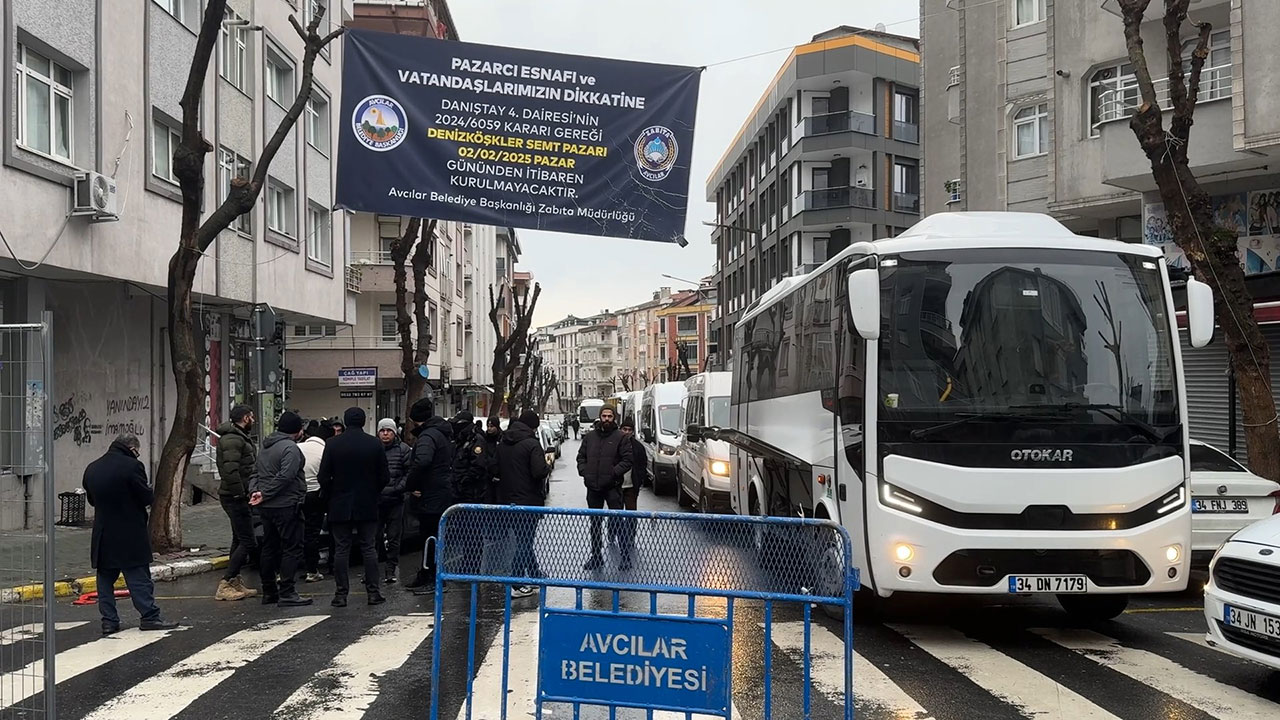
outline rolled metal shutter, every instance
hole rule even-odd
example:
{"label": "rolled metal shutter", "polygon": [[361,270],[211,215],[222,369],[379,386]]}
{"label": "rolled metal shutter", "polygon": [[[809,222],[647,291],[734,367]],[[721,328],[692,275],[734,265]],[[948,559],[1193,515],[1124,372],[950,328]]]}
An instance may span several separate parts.
{"label": "rolled metal shutter", "polygon": [[[1227,452],[1229,439],[1229,388],[1227,353],[1221,332],[1215,336],[1214,342],[1203,348],[1192,348],[1187,340],[1187,333],[1183,331],[1180,336],[1191,438],[1213,445]],[[1243,436],[1239,429],[1237,435],[1238,440]],[[1238,442],[1239,448],[1243,450],[1243,444]]]}
{"label": "rolled metal shutter", "polygon": [[[1270,374],[1272,394],[1276,401],[1278,407],[1280,407],[1280,355],[1280,324],[1267,324],[1260,327],[1270,349]],[[1237,443],[1237,458],[1243,461],[1247,458],[1247,443],[1244,422],[1243,410],[1238,398],[1236,411]],[[1226,450],[1225,443],[1221,449]]]}

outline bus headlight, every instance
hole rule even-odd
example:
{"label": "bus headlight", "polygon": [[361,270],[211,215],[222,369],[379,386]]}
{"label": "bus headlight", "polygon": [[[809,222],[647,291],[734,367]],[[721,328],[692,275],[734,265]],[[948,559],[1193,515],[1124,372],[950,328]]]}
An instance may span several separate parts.
{"label": "bus headlight", "polygon": [[887,483],[882,483],[882,499],[885,504],[892,507],[917,514],[923,514],[923,508],[917,499]]}
{"label": "bus headlight", "polygon": [[712,474],[723,477],[728,477],[730,474],[730,467],[728,462],[720,460],[715,460],[709,463],[709,469]]}
{"label": "bus headlight", "polygon": [[1183,507],[1186,503],[1186,489],[1184,485],[1160,500],[1160,506],[1157,510],[1157,514],[1162,515]]}

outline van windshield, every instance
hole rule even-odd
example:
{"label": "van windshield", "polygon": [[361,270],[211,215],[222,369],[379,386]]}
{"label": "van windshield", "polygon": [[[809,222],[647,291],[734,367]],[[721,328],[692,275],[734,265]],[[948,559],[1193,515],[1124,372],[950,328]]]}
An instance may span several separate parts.
{"label": "van windshield", "polygon": [[730,423],[729,413],[730,403],[730,398],[726,396],[708,398],[708,425],[723,428],[729,427]]}
{"label": "van windshield", "polygon": [[674,436],[678,434],[678,430],[681,417],[681,405],[663,405],[658,407],[658,421],[659,431],[663,434]]}
{"label": "van windshield", "polygon": [[584,405],[579,408],[580,421],[588,424],[592,423],[597,419],[602,408],[602,405]]}

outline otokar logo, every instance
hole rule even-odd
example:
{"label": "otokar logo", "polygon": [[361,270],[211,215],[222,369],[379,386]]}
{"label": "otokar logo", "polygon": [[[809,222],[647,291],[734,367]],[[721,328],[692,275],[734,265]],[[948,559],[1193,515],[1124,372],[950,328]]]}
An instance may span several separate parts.
{"label": "otokar logo", "polygon": [[678,154],[678,147],[674,134],[669,128],[662,126],[651,126],[640,132],[634,146],[636,161],[642,177],[651,182],[657,182],[666,178],[673,170]]}
{"label": "otokar logo", "polygon": [[1067,449],[1013,449],[1010,454],[1011,460],[1016,461],[1049,462],[1073,462],[1073,450]]}
{"label": "otokar logo", "polygon": [[356,106],[352,119],[355,136],[365,146],[377,152],[384,152],[396,148],[407,136],[408,124],[406,111],[396,100],[384,95],[371,95],[359,102]]}

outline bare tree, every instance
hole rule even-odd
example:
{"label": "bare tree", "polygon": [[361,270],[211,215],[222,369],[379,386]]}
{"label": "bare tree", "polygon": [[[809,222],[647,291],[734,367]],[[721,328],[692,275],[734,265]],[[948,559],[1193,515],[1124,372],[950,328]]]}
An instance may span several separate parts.
{"label": "bare tree", "polygon": [[[508,384],[516,373],[524,356],[529,351],[530,329],[533,314],[541,291],[540,284],[535,283],[531,293],[526,287],[523,293],[517,293],[514,287],[510,288],[511,312],[512,316],[510,332],[504,333],[499,312],[501,305],[495,296],[493,286],[489,286],[489,299],[490,305],[489,318],[497,339],[492,367],[493,377],[493,387],[489,407],[489,417],[495,420],[500,417],[502,406],[508,397]],[[516,400],[512,392],[511,401]],[[501,297],[505,297],[504,289]]]}
{"label": "bare tree", "polygon": [[[427,388],[427,380],[417,369],[428,362],[433,337],[426,311],[427,299],[426,270],[434,261],[437,220],[431,219],[424,224],[420,218],[411,218],[403,233],[392,242],[390,252],[393,265],[393,281],[395,289],[397,330],[399,339],[406,407],[424,396]],[[412,271],[414,284],[411,313],[407,283],[408,270],[406,262]],[[416,348],[411,328],[415,324],[417,339]]]}
{"label": "bare tree", "polygon": [[555,371],[549,368],[544,368],[540,374],[539,383],[539,389],[537,397],[537,406],[539,414],[544,412],[550,400],[552,394],[558,394],[558,377]]}
{"label": "bare tree", "polygon": [[181,489],[195,444],[199,417],[204,405],[203,365],[196,350],[195,321],[192,311],[194,280],[202,257],[222,231],[226,230],[239,216],[251,211],[265,185],[268,169],[302,113],[312,92],[314,64],[319,53],[345,30],[341,27],[321,37],[317,32],[325,11],[321,5],[305,28],[291,14],[290,23],[305,45],[298,93],[253,165],[251,177],[233,179],[227,196],[207,217],[203,217],[206,180],[206,157],[214,148],[201,131],[201,108],[211,58],[218,39],[227,4],[226,0],[207,0],[180,106],[183,112],[181,143],[174,149],[173,168],[182,195],[182,213],[178,246],[168,265],[167,291],[171,365],[176,387],[176,405],[173,420],[157,466],[150,530],[153,549],[162,552],[181,546]]}
{"label": "bare tree", "polygon": [[632,386],[634,379],[634,371],[628,371],[624,370],[617,373],[616,380],[622,385],[624,392],[629,392],[632,390]]}
{"label": "bare tree", "polygon": [[1163,26],[1168,67],[1168,96],[1172,112],[1167,128],[1144,50],[1141,28],[1150,0],[1119,0],[1128,55],[1136,77],[1142,102],[1130,119],[1130,126],[1149,162],[1177,245],[1184,252],[1197,278],[1215,289],[1215,308],[1240,392],[1250,468],[1257,474],[1280,481],[1280,435],[1277,431],[1277,411],[1270,383],[1270,352],[1253,312],[1253,299],[1246,286],[1243,269],[1237,256],[1237,234],[1216,225],[1209,196],[1189,167],[1189,142],[1204,64],[1208,56],[1212,26],[1204,21],[1191,23],[1198,31],[1196,46],[1191,55],[1189,71],[1184,68],[1182,32],[1190,0],[1164,0]]}

